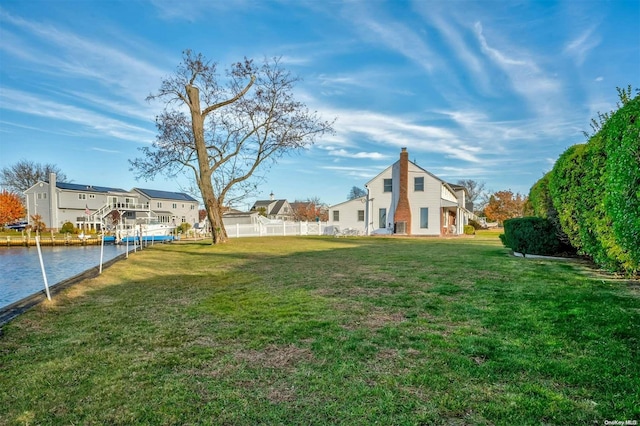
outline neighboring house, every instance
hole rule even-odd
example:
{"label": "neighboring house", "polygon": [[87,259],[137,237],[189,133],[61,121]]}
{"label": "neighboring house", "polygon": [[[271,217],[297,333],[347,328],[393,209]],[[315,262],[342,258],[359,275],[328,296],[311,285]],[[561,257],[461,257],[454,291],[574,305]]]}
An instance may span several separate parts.
{"label": "neighboring house", "polygon": [[367,230],[366,209],[367,197],[365,196],[349,200],[333,206],[329,208],[328,225],[334,226],[341,232],[351,229],[358,231],[359,234],[366,234]]}
{"label": "neighboring house", "polygon": [[[149,220],[179,223],[183,221],[193,224],[198,222],[198,201],[185,194],[161,191],[135,189],[131,191],[115,188],[59,182],[56,181],[56,175],[51,173],[48,181],[40,181],[25,191],[27,212],[30,224],[33,216],[39,215],[46,227],[55,230],[61,228],[64,223],[69,222],[78,228],[101,229],[103,225],[111,223],[109,217],[115,211],[126,220]],[[167,208],[160,209],[153,206],[159,202],[167,204]]]}
{"label": "neighboring house", "polygon": [[[177,225],[184,223],[188,223],[193,226],[198,220],[198,208],[199,204],[197,200],[187,194],[183,193],[137,188],[133,188],[131,192],[138,194],[140,200],[144,205],[148,204],[154,220],[161,223],[171,223]],[[140,214],[135,217],[139,218],[144,218],[143,212],[135,212]]]}
{"label": "neighboring house", "polygon": [[230,209],[223,213],[223,222],[226,227],[233,226],[238,224],[243,225],[249,224],[250,225],[257,225],[259,221],[258,218],[259,215],[257,211],[249,212],[244,212],[234,209]]}
{"label": "neighboring house", "polygon": [[260,213],[270,219],[286,220],[285,221],[294,219],[294,212],[289,202],[285,199],[275,200],[273,192],[269,195],[271,196],[270,200],[257,200],[249,211]]}
{"label": "neighboring house", "polygon": [[332,225],[356,228],[353,217],[361,218],[363,206],[365,218],[364,234],[389,234],[437,236],[463,234],[463,228],[473,214],[465,208],[467,191],[462,187],[454,187],[409,160],[406,148],[402,148],[399,160],[384,170],[365,185],[368,194],[363,204],[359,199],[349,201],[330,207],[329,220]]}

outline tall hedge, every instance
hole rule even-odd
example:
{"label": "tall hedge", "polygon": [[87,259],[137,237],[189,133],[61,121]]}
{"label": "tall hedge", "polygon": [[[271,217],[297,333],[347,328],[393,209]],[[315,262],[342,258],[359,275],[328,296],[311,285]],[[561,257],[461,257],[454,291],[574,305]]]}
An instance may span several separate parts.
{"label": "tall hedge", "polygon": [[610,213],[613,220],[613,232],[619,248],[615,252],[616,258],[625,270],[636,273],[640,272],[640,96],[636,96],[633,100],[628,102],[607,121],[602,129],[608,154],[606,173],[606,179],[607,195],[605,199],[606,210]]}
{"label": "tall hedge", "polygon": [[527,208],[526,215],[548,219],[552,225],[558,239],[566,246],[571,245],[567,235],[562,229],[560,222],[559,215],[553,203],[549,187],[551,172],[546,174],[531,187],[527,202]]}
{"label": "tall hedge", "polygon": [[[617,111],[611,114],[600,130],[590,138],[586,144],[572,146],[563,153],[548,176],[548,191],[554,208],[557,212],[559,222],[569,241],[579,252],[591,256],[595,262],[610,269],[621,270],[631,274],[637,274],[640,268],[640,97],[636,96]],[[545,212],[544,187],[546,183],[540,180],[532,190],[534,200],[531,208],[539,216],[548,217],[549,211]]]}

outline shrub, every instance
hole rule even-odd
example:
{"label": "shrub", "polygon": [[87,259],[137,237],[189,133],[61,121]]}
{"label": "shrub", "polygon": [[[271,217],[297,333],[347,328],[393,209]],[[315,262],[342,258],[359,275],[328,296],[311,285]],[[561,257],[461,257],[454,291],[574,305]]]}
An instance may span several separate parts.
{"label": "shrub", "polygon": [[464,234],[469,235],[474,235],[476,230],[474,226],[470,225],[464,225]]}
{"label": "shrub", "polygon": [[176,228],[177,232],[184,234],[191,228],[191,225],[189,223],[183,222],[185,223],[182,223]]}
{"label": "shrub", "polygon": [[511,248],[513,251],[525,254],[550,255],[558,253],[563,249],[563,245],[557,237],[555,231],[553,224],[547,219],[536,217],[507,219],[504,223],[504,234],[499,235],[501,240],[505,246]]}
{"label": "shrub", "polygon": [[75,229],[73,224],[70,222],[65,222],[61,228],[60,227],[60,232],[63,233],[74,233]]}
{"label": "shrub", "polygon": [[482,225],[478,222],[476,220],[470,219],[469,221],[469,225],[471,226],[476,230],[482,229]]}

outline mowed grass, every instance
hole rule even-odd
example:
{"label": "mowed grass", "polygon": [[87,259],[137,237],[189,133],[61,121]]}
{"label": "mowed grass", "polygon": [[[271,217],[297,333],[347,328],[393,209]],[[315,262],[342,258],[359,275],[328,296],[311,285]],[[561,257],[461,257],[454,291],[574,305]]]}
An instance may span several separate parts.
{"label": "mowed grass", "polygon": [[638,284],[606,278],[577,263],[517,259],[510,256],[493,233],[470,239],[334,238],[319,237],[239,239],[217,247],[202,243],[157,245],[107,269],[100,277],[78,284],[51,302],[43,303],[4,327],[0,342],[0,424],[449,424],[460,425],[593,424],[607,420],[640,420],[640,306]]}

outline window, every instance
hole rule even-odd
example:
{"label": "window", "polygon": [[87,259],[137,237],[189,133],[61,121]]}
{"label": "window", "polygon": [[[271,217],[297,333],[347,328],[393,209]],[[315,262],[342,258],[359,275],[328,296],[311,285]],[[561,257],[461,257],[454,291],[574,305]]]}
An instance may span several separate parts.
{"label": "window", "polygon": [[193,205],[191,205],[191,210],[194,210],[195,208],[195,206]]}
{"label": "window", "polygon": [[180,206],[183,208],[186,206],[183,204]]}
{"label": "window", "polygon": [[177,207],[177,203],[173,203],[172,206],[173,209],[176,209]]}
{"label": "window", "polygon": [[379,228],[386,228],[387,216],[386,208],[380,208],[379,211]]}
{"label": "window", "polygon": [[420,208],[420,228],[424,229],[428,228],[428,208]]}
{"label": "window", "polygon": [[86,198],[86,194],[80,193],[78,195],[78,199],[83,200],[87,199]]}
{"label": "window", "polygon": [[392,179],[384,179],[383,182],[383,192],[392,192]]}
{"label": "window", "polygon": [[339,210],[335,210],[331,213],[333,213],[333,220],[334,222],[338,222],[339,220]]}
{"label": "window", "polygon": [[161,208],[162,207],[162,203],[161,202],[157,202],[157,208]]}
{"label": "window", "polygon": [[357,213],[357,220],[363,222],[365,219],[365,211],[363,210],[358,210]]}
{"label": "window", "polygon": [[414,180],[414,191],[424,191],[424,177],[415,177]]}
{"label": "window", "polygon": [[95,194],[89,194],[89,199],[95,199]]}
{"label": "window", "polygon": [[186,222],[186,217],[184,216],[181,217],[181,222],[184,223]]}
{"label": "window", "polygon": [[40,199],[46,199],[47,197],[47,193],[37,193],[37,198]]}

